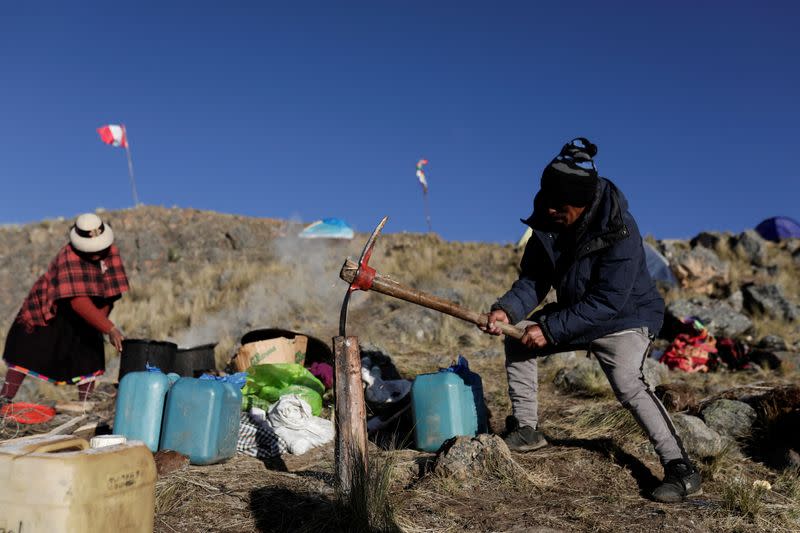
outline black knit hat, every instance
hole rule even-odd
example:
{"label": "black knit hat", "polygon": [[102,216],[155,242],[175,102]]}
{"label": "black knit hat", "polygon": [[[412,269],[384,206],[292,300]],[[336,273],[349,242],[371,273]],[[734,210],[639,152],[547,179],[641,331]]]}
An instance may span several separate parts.
{"label": "black knit hat", "polygon": [[597,152],[597,147],[585,138],[579,137],[565,144],[560,153],[545,167],[541,179],[541,189],[544,194],[547,204],[552,206],[569,205],[580,207],[584,207],[591,203],[597,187],[598,175],[593,159]]}

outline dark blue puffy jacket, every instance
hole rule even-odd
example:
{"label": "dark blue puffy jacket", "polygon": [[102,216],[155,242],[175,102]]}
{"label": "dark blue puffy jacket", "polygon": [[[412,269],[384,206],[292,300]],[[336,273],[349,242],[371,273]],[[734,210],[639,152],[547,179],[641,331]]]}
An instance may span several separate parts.
{"label": "dark blue puffy jacket", "polygon": [[557,290],[558,304],[547,306],[533,317],[540,325],[545,336],[551,344],[583,344],[616,331],[645,326],[654,334],[660,330],[663,321],[664,303],[648,271],[641,236],[623,195],[611,181],[600,178],[593,202],[575,226],[560,233],[549,228],[545,206],[539,193],[534,200],[534,213],[525,222],[534,230],[522,257],[520,278],[491,308],[504,310],[513,324],[527,318],[553,286]]}

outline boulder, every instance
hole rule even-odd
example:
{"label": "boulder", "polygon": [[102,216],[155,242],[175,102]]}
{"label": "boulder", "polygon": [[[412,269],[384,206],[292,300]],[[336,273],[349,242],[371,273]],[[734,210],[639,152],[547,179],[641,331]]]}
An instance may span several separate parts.
{"label": "boulder", "polygon": [[753,424],[757,417],[757,413],[751,406],[744,402],[726,399],[721,399],[713,401],[702,410],[701,414],[707,426],[721,435],[733,438],[741,438],[748,437],[751,433]]}
{"label": "boulder", "polygon": [[698,403],[698,398],[695,388],[685,383],[667,383],[655,387],[655,394],[669,411],[674,412],[690,410],[695,409]]}
{"label": "boulder", "polygon": [[404,309],[393,312],[390,317],[387,323],[390,328],[396,332],[398,341],[402,344],[406,344],[416,342],[429,342],[433,341],[437,332],[441,327],[442,315],[434,311],[427,309],[420,308],[409,311]]}
{"label": "boulder", "polygon": [[755,230],[751,229],[731,238],[730,243],[730,247],[738,256],[756,266],[764,266],[766,255],[766,248],[765,241]]}
{"label": "boulder", "polygon": [[786,341],[781,337],[777,335],[770,335],[765,336],[760,339],[756,345],[757,348],[765,350],[774,351],[786,351],[788,348]]}
{"label": "boulder", "polygon": [[732,293],[727,297],[726,301],[734,310],[740,313],[744,311],[744,304],[743,306],[744,299],[743,294],[741,290],[737,290]]}
{"label": "boulder", "polygon": [[793,322],[800,320],[800,307],[789,300],[786,296],[782,288],[775,284],[761,285],[750,284],[742,287],[744,308],[750,313],[764,315],[771,318]]}
{"label": "boulder", "polygon": [[[671,321],[673,325],[687,317],[696,317],[708,328],[712,335],[719,337],[736,337],[750,330],[754,323],[745,315],[738,312],[726,302],[712,301],[707,298],[694,298],[686,300],[678,300],[671,303],[666,308],[667,322]],[[671,324],[665,324],[669,328]]]}
{"label": "boulder", "polygon": [[436,458],[434,466],[434,473],[461,481],[477,480],[489,478],[504,477],[521,471],[519,465],[514,461],[508,448],[503,440],[498,435],[481,434],[476,437],[464,436],[457,437],[445,443]]}
{"label": "boulder", "polygon": [[646,383],[653,389],[665,381],[668,377],[670,371],[668,367],[657,360],[649,357],[645,361],[643,367],[643,372]]}
{"label": "boulder", "polygon": [[691,457],[700,458],[712,458],[717,456],[723,451],[725,444],[720,434],[707,426],[700,418],[686,414],[680,413],[672,414],[672,419],[678,434],[680,437],[686,451]]}
{"label": "boulder", "polygon": [[596,359],[592,358],[579,358],[574,366],[562,368],[557,372],[553,382],[556,388],[562,392],[579,394],[589,396],[597,396],[607,394],[611,392],[611,388],[605,375]]}
{"label": "boulder", "polygon": [[719,259],[715,252],[707,248],[700,246],[687,251],[677,253],[675,259],[670,261],[673,270],[682,288],[693,290],[700,293],[708,294],[715,291],[717,287],[727,286],[729,282],[729,265]]}
{"label": "boulder", "polygon": [[693,238],[690,242],[690,246],[694,247],[700,246],[714,250],[718,244],[722,239],[722,234],[719,232],[711,232],[703,231]]}

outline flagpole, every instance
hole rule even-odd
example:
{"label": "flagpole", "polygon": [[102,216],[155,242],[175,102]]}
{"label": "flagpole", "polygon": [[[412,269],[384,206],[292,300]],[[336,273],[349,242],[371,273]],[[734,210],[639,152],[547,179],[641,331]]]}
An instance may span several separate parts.
{"label": "flagpole", "polygon": [[125,143],[125,148],[127,156],[129,175],[132,191],[134,202],[134,207],[140,205],[136,188],[134,175],[132,159],[130,148],[130,144],[125,126],[123,124],[122,128],[123,128]]}
{"label": "flagpole", "polygon": [[428,231],[432,233],[432,229],[430,213],[428,198],[427,190],[424,190],[423,194],[424,198],[425,209],[426,219],[428,227]]}

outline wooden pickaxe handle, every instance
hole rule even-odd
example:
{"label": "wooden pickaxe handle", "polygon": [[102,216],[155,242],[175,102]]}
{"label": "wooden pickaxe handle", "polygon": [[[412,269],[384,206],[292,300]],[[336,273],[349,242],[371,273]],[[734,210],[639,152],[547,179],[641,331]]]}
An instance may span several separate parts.
{"label": "wooden pickaxe handle", "polygon": [[[479,326],[487,326],[488,314],[479,313],[465,308],[452,301],[434,296],[401,284],[386,276],[376,273],[372,282],[371,290],[447,314]],[[341,279],[352,284],[358,271],[358,264],[347,258],[340,272]],[[496,322],[497,327],[501,330],[504,335],[519,339],[523,336],[524,332],[515,326],[500,322]]]}

